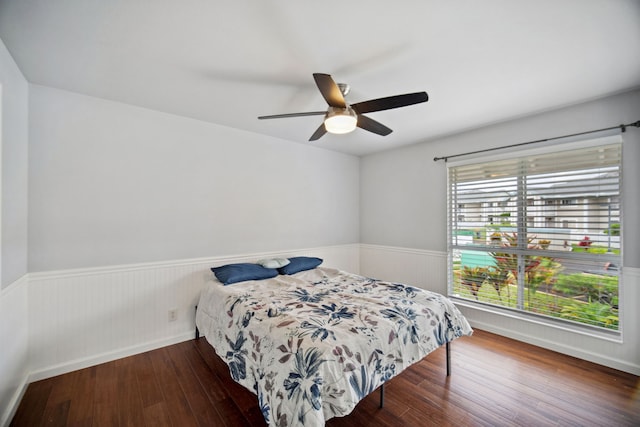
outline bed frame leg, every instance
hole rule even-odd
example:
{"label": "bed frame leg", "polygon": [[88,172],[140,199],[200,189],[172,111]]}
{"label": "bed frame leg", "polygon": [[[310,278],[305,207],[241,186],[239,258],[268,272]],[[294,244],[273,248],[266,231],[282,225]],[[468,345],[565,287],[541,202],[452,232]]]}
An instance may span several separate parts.
{"label": "bed frame leg", "polygon": [[[200,335],[198,327],[196,325],[195,330],[195,338],[196,340],[199,339]],[[195,311],[197,312],[197,304],[195,307]]]}
{"label": "bed frame leg", "polygon": [[450,342],[447,342],[446,345],[446,375],[449,376],[450,376],[451,372],[450,353]]}
{"label": "bed frame leg", "polygon": [[383,408],[384,404],[384,383],[383,383],[380,388],[380,408]]}

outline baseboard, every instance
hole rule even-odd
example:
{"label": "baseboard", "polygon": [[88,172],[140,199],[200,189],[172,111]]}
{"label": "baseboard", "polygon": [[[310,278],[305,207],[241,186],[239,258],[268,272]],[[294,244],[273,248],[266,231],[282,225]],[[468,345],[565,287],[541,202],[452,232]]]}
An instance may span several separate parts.
{"label": "baseboard", "polygon": [[0,420],[0,426],[4,427],[8,427],[12,420],[27,389],[29,384],[28,376],[25,376],[22,381],[20,385],[16,390],[8,405],[4,410],[2,414],[2,418]]}
{"label": "baseboard", "polygon": [[567,355],[605,366],[609,367],[640,376],[640,365],[634,364],[629,362],[586,350],[564,345],[556,341],[552,341],[537,337],[516,332],[510,329],[502,328],[496,325],[469,319],[469,322],[472,327],[533,345]]}
{"label": "baseboard", "polygon": [[28,386],[28,374],[29,370],[28,357],[28,275],[24,275],[0,291],[0,340],[2,344],[0,370],[0,382],[2,382],[2,390],[0,390],[0,426],[8,426],[11,421]]}
{"label": "baseboard", "polygon": [[28,378],[28,382],[32,382],[78,370],[119,359],[153,350],[167,346],[194,339],[195,335],[195,330],[190,332],[182,334],[121,349],[67,362],[53,366],[46,367],[30,373]]}

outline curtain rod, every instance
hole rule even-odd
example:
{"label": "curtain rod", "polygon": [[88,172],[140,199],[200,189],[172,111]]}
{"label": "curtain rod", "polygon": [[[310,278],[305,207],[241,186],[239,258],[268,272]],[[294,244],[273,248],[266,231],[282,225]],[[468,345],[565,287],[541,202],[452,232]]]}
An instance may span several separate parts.
{"label": "curtain rod", "polygon": [[472,154],[476,154],[486,152],[515,147],[531,144],[545,142],[565,138],[600,132],[609,130],[618,129],[623,133],[626,132],[626,128],[631,126],[640,128],[640,120],[636,121],[635,123],[623,124],[606,128],[565,135],[561,136],[542,139],[498,147],[474,151],[458,154],[448,156],[434,157],[434,161],[444,160],[446,162],[448,159]]}

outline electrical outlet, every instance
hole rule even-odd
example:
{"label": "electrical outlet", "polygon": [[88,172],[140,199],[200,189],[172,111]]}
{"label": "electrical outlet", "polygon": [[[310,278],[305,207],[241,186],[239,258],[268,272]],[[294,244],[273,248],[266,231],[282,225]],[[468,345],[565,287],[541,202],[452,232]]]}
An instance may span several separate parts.
{"label": "electrical outlet", "polygon": [[175,309],[170,309],[168,312],[168,319],[171,323],[172,322],[177,320],[178,313],[178,310],[174,308]]}

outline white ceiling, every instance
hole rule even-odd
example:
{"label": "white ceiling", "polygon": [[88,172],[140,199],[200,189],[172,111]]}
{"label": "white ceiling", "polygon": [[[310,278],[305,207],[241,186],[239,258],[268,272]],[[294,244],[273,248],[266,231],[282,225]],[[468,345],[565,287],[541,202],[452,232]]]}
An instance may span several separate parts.
{"label": "white ceiling", "polygon": [[[268,0],[224,1],[187,0],[175,1],[125,0],[0,0],[0,36],[27,79],[31,82],[180,115],[297,142],[360,155],[422,141],[508,119],[569,105],[640,87],[640,0],[485,0],[376,2],[363,0],[285,1]],[[336,81],[351,84],[352,91],[346,101],[352,102],[423,90],[431,96],[428,103],[368,114],[395,131],[385,138],[359,129],[348,135],[326,135],[317,142],[306,142],[321,122],[322,116],[257,121],[259,115],[322,110],[327,108],[312,79],[312,72],[330,73]]]}

